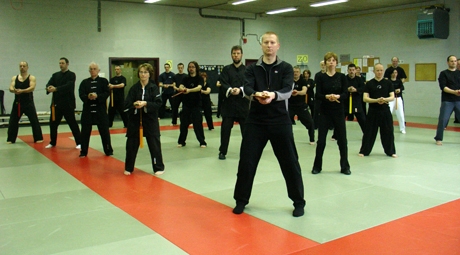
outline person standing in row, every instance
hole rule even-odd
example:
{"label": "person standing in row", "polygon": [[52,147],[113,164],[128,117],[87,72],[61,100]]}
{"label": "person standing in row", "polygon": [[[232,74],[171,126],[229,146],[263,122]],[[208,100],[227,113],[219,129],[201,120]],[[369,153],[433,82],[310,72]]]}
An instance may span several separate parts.
{"label": "person standing in row", "polygon": [[[455,114],[454,124],[455,123],[460,123],[460,115]],[[457,70],[459,70],[460,72],[460,63],[457,58]]]}
{"label": "person standing in row", "polygon": [[266,32],[262,37],[262,46],[263,56],[254,64],[248,66],[245,72],[244,94],[256,99],[251,103],[240,149],[240,159],[234,193],[236,204],[233,214],[242,214],[249,201],[257,167],[267,142],[270,141],[275,155],[278,161],[286,183],[288,196],[293,201],[294,209],[292,215],[298,217],[304,215],[305,202],[304,197],[304,188],[298,156],[293,136],[292,125],[288,112],[288,100],[291,95],[293,82],[293,67],[288,63],[281,60],[276,56],[280,46],[278,36],[272,32]]}
{"label": "person standing in row", "polygon": [[349,175],[351,174],[350,167],[348,160],[348,153],[346,129],[343,103],[344,99],[348,94],[348,84],[345,75],[340,73],[336,72],[336,67],[338,58],[336,54],[332,52],[327,52],[324,57],[324,60],[326,64],[326,72],[319,75],[316,80],[316,99],[320,102],[318,122],[318,138],[315,158],[312,170],[312,174],[318,174],[322,171],[323,159],[323,155],[326,145],[326,140],[329,127],[333,127],[340,153],[340,171],[342,174]]}
{"label": "person standing in row", "polygon": [[172,112],[172,119],[171,126],[177,126],[177,120],[179,116],[179,107],[182,101],[182,95],[178,93],[180,84],[182,84],[182,80],[188,75],[183,72],[184,70],[184,64],[182,63],[177,64],[178,73],[174,75],[173,82],[173,87],[176,93],[172,98],[172,106],[171,104]]}
{"label": "person standing in row", "polygon": [[305,127],[308,131],[310,145],[315,145],[315,138],[314,136],[315,132],[313,123],[313,119],[308,111],[308,106],[306,102],[307,84],[305,79],[301,78],[300,72],[300,68],[297,66],[293,67],[294,77],[294,84],[291,96],[289,99],[289,111],[290,119],[293,120],[295,115],[297,115],[298,119]]}
{"label": "person standing in row", "polygon": [[[350,64],[347,69],[348,73],[347,77],[348,89],[350,96],[344,105],[346,114],[350,118],[347,120],[353,121],[355,115],[362,132],[364,132],[366,117],[364,113],[362,105],[364,85],[361,78],[356,76],[356,67],[354,64]],[[349,99],[351,96],[351,104]]]}
{"label": "person standing in row", "polygon": [[450,54],[447,59],[448,68],[440,73],[438,78],[439,86],[442,92],[441,97],[441,104],[440,111],[435,139],[437,145],[442,145],[444,128],[445,128],[451,116],[453,111],[455,111],[455,115],[460,116],[460,70],[457,70],[456,68],[458,61],[456,57]]}
{"label": "person standing in row", "polygon": [[108,156],[113,155],[113,151],[111,143],[109,128],[109,121],[107,113],[107,99],[109,96],[109,82],[104,78],[98,75],[100,70],[99,65],[93,62],[89,66],[90,77],[82,81],[79,88],[79,96],[83,103],[83,109],[81,119],[81,147],[80,158],[83,158],[87,156],[90,138],[92,129],[92,125],[97,125],[99,133],[101,137],[104,152]]}
{"label": "person standing in row", "polygon": [[403,89],[404,91],[404,86],[402,82],[398,77],[398,71],[395,69],[392,74],[390,79],[388,79],[392,82],[395,92],[395,100],[389,102],[389,107],[392,114],[394,110],[396,110],[396,114],[398,121],[400,129],[401,134],[406,134],[405,124],[404,109],[404,104],[402,94]]}
{"label": "person standing in row", "polygon": [[380,129],[380,137],[383,148],[386,155],[395,158],[397,157],[394,142],[394,134],[393,119],[388,104],[394,100],[394,91],[393,84],[383,76],[384,72],[384,68],[382,64],[378,63],[374,67],[375,78],[366,83],[363,96],[365,102],[369,104],[368,114],[366,120],[366,126],[363,137],[360,151],[358,155],[362,157],[367,156],[371,153],[377,134],[379,127]]}
{"label": "person standing in row", "polygon": [[[148,145],[152,163],[152,167],[155,175],[160,175],[164,173],[164,165],[162,155],[160,136],[160,130],[158,118],[158,110],[162,104],[159,89],[150,79],[154,74],[153,67],[147,63],[139,65],[138,72],[139,81],[131,87],[125,101],[125,110],[129,115],[129,119],[127,133],[125,167],[124,175],[129,175],[133,172],[138,151],[140,144],[140,140],[145,137]],[[141,139],[141,128],[143,136]]]}
{"label": "person standing in row", "polygon": [[124,110],[124,91],[126,84],[126,78],[121,74],[122,70],[121,71],[121,66],[117,65],[114,69],[116,75],[110,79],[109,87],[110,91],[110,101],[108,114],[109,118],[109,127],[112,127],[116,111],[122,119],[124,127],[127,127],[128,119]]}
{"label": "person standing in row", "polygon": [[214,129],[213,121],[212,116],[212,108],[210,96],[211,90],[208,83],[207,82],[207,76],[206,72],[201,72],[200,75],[203,79],[203,86],[201,89],[201,101],[203,112],[208,128],[210,131]]}
{"label": "person standing in row", "polygon": [[28,71],[29,67],[27,62],[23,61],[19,63],[20,74],[12,77],[9,89],[10,92],[15,94],[15,98],[13,104],[8,126],[8,130],[7,143],[10,144],[15,143],[17,138],[19,126],[19,122],[23,114],[27,116],[30,122],[32,128],[34,143],[42,143],[43,139],[42,132],[38,118],[33,98],[33,92],[36,86],[36,80],[35,76],[29,75]]}
{"label": "person standing in row", "polygon": [[[313,115],[313,120],[315,127],[315,129],[318,129],[318,124],[319,120],[318,120],[320,105],[322,101],[320,100],[314,100],[315,103]],[[320,63],[320,71],[315,74],[314,80],[315,84],[315,88],[317,87],[318,79],[322,74],[326,73],[326,66],[324,61],[323,59]],[[316,96],[315,97],[316,99]]]}
{"label": "person standing in row", "polygon": [[171,73],[171,67],[169,63],[165,63],[164,66],[165,72],[161,73],[158,79],[159,81],[159,85],[162,89],[161,95],[162,99],[162,104],[159,110],[159,115],[160,119],[165,117],[166,108],[166,104],[168,100],[172,108],[172,102],[171,97],[172,97],[174,93],[174,89],[173,85],[174,81],[173,79],[175,75],[172,71]]}
{"label": "person standing in row", "polygon": [[399,59],[398,57],[394,57],[391,59],[392,65],[386,69],[384,74],[384,78],[389,79],[391,79],[391,76],[394,70],[397,70],[398,72],[398,79],[400,79],[403,84],[406,81],[407,77],[407,76],[403,68],[399,66]]}
{"label": "person standing in row", "polygon": [[[361,79],[364,85],[365,83],[366,85],[366,74],[361,72],[361,68],[360,66],[356,66],[356,77]],[[367,115],[367,105],[361,97],[361,103],[364,115]]]}
{"label": "person standing in row", "polygon": [[50,124],[50,143],[44,148],[51,148],[57,145],[57,141],[58,127],[64,117],[72,132],[76,145],[76,149],[81,149],[81,137],[80,129],[76,120],[75,115],[76,102],[75,93],[75,87],[76,75],[68,69],[69,65],[69,60],[64,57],[59,60],[60,71],[53,74],[46,86],[46,95],[52,93]]}
{"label": "person standing in row", "polygon": [[233,63],[224,67],[222,70],[218,83],[220,84],[219,90],[220,90],[219,96],[221,99],[219,102],[222,117],[220,145],[218,159],[225,160],[227,155],[231,132],[235,122],[239,123],[241,133],[244,134],[245,124],[249,109],[249,101],[245,98],[242,90],[244,83],[246,66],[242,64],[243,50],[241,46],[237,45],[232,47],[231,51],[231,55]]}
{"label": "person standing in row", "polygon": [[180,134],[178,140],[178,147],[184,147],[186,144],[186,140],[188,132],[188,128],[191,121],[197,139],[199,142],[201,148],[206,148],[207,146],[205,139],[202,122],[201,105],[201,89],[204,83],[203,78],[199,74],[200,69],[198,63],[195,61],[191,61],[188,65],[188,76],[183,79],[182,83],[179,87],[179,91],[183,93],[182,105],[182,110],[180,120]]}
{"label": "person standing in row", "polygon": [[306,102],[310,110],[310,113],[312,117],[314,116],[315,108],[315,91],[314,93],[315,87],[315,83],[313,79],[311,79],[311,71],[307,69],[303,71],[303,77],[305,80],[307,84],[307,91]]}

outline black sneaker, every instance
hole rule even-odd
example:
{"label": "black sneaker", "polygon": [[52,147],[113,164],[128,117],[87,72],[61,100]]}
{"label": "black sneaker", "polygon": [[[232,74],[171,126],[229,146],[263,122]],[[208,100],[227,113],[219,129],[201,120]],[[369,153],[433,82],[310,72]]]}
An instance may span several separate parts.
{"label": "black sneaker", "polygon": [[245,205],[241,203],[237,203],[236,207],[233,209],[233,213],[235,214],[239,214],[243,213],[244,209],[245,209]]}
{"label": "black sneaker", "polygon": [[218,159],[219,158],[221,160],[225,160],[226,158],[226,157],[223,153],[219,153]]}
{"label": "black sneaker", "polygon": [[315,168],[313,168],[311,172],[313,174],[318,174],[322,171]]}
{"label": "black sneaker", "polygon": [[299,217],[304,215],[304,208],[302,207],[298,207],[294,209],[292,214],[293,214],[294,217]]}
{"label": "black sneaker", "polygon": [[347,175],[351,175],[351,172],[349,168],[345,169],[343,169],[342,168],[341,173]]}

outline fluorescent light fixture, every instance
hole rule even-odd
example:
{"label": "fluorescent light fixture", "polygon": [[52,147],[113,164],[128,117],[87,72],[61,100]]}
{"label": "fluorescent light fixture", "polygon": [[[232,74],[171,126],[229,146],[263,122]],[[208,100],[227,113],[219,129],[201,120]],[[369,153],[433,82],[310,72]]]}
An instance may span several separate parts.
{"label": "fluorescent light fixture", "polygon": [[297,7],[290,7],[286,8],[276,10],[268,11],[267,10],[266,14],[277,14],[286,12],[295,11],[297,10]]}
{"label": "fluorescent light fixture", "polygon": [[348,2],[348,0],[330,0],[328,1],[319,2],[315,3],[309,5],[312,7],[319,7],[323,6],[336,4],[341,3]]}
{"label": "fluorescent light fixture", "polygon": [[145,0],[144,3],[153,3],[158,2],[161,0]]}
{"label": "fluorescent light fixture", "polygon": [[246,3],[255,1],[257,0],[242,0],[238,1],[232,2],[232,5],[237,5]]}

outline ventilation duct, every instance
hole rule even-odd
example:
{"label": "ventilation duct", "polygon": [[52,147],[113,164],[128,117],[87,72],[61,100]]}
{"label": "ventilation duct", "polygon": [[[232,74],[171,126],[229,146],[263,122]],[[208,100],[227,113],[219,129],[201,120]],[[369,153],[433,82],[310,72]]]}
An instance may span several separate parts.
{"label": "ventilation duct", "polygon": [[449,9],[431,8],[424,10],[418,14],[417,27],[417,35],[419,39],[425,39],[434,38],[443,39],[447,39],[449,35]]}

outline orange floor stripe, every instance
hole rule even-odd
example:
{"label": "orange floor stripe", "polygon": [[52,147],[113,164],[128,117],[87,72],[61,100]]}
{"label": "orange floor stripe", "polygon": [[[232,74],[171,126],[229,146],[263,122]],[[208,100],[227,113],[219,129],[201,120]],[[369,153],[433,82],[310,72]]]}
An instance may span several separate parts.
{"label": "orange floor stripe", "polygon": [[372,228],[314,247],[293,254],[323,255],[328,254],[345,254],[362,255],[377,254],[400,255],[460,255],[460,200],[459,199],[394,221]]}
{"label": "orange floor stripe", "polygon": [[[90,148],[88,152],[88,157],[80,159],[73,140],[69,139],[70,133],[59,134],[59,140],[56,147],[49,149],[45,149],[43,144],[34,144],[32,136],[21,136],[20,138],[92,190],[116,206],[120,208],[188,253],[193,254],[289,254],[315,246],[320,244],[256,218],[246,214],[234,215],[229,207],[200,195],[187,190],[142,171],[137,171],[131,176],[123,176],[124,163]],[[92,143],[100,142],[99,137],[93,137]],[[44,140],[48,142],[49,136],[45,135]],[[293,217],[288,214],[284,217]]]}

